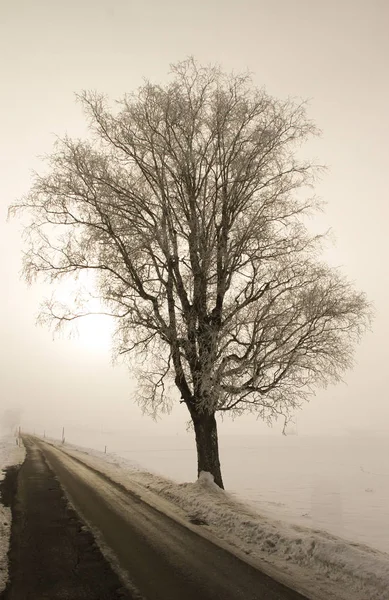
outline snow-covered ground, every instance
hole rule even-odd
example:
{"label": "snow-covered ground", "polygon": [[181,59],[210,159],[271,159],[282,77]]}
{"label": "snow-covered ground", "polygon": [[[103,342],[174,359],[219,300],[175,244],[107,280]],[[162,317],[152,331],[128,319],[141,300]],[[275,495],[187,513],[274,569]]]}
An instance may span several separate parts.
{"label": "snow-covered ground", "polygon": [[[1,502],[0,497],[0,593],[4,588],[7,580],[8,574],[7,554],[9,545],[9,540],[11,520],[11,513],[10,508],[4,506]],[[25,453],[24,448],[16,446],[15,436],[5,435],[0,433],[0,482],[4,477],[4,469],[8,466],[21,463],[23,461]]]}
{"label": "snow-covered ground", "polygon": [[289,523],[261,513],[215,486],[209,474],[202,474],[199,480],[193,483],[178,483],[158,475],[146,472],[137,465],[113,453],[105,453],[67,444],[59,446],[70,454],[82,459],[85,463],[107,474],[112,479],[137,492],[147,501],[176,518],[196,519],[205,524],[200,530],[220,540],[246,559],[316,600],[389,600],[389,555],[359,543],[350,542],[319,529]]}

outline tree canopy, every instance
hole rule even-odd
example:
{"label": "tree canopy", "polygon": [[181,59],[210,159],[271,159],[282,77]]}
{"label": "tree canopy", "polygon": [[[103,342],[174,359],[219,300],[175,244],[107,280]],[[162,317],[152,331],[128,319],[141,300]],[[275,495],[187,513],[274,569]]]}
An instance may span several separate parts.
{"label": "tree canopy", "polygon": [[[192,59],[173,65],[170,81],[163,86],[146,82],[139,90],[124,97],[114,112],[103,95],[87,91],[78,96],[89,121],[91,136],[86,141],[65,137],[57,142],[48,160],[48,173],[35,176],[31,190],[11,211],[22,211],[29,216],[24,270],[29,282],[42,274],[52,282],[87,270],[96,274],[97,294],[106,311],[118,318],[114,345],[118,354],[138,352],[146,358],[138,366],[140,389],[138,399],[147,411],[156,412],[169,403],[168,383],[173,381],[194,422],[199,458],[199,470],[210,470],[222,486],[218,455],[210,447],[201,454],[202,437],[217,440],[216,424],[204,429],[204,419],[214,419],[215,413],[253,411],[269,422],[280,415],[287,419],[316,386],[339,381],[343,372],[352,365],[353,347],[368,323],[370,310],[366,298],[341,273],[320,261],[321,236],[310,234],[305,217],[320,208],[312,189],[319,167],[298,157],[300,145],[319,131],[307,117],[305,103],[277,100],[254,86],[250,75],[228,75],[216,67],[201,67]],[[84,313],[48,302],[43,314],[63,323]]]}

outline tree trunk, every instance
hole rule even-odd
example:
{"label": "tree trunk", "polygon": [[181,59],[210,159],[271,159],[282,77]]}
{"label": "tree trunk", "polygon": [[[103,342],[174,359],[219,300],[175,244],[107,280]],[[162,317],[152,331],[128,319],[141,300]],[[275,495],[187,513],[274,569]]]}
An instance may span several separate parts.
{"label": "tree trunk", "polygon": [[192,418],[195,432],[198,462],[198,476],[202,471],[211,473],[214,477],[214,481],[220,488],[224,489],[220,466],[217,427],[215,414],[204,413],[198,414],[192,414]]}

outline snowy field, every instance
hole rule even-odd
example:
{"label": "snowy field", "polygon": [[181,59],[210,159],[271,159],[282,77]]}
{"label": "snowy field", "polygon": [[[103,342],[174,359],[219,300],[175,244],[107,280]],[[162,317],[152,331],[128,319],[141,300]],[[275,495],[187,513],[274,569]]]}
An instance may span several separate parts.
{"label": "snowy field", "polygon": [[[266,436],[220,436],[222,470],[226,489],[238,499],[245,501],[261,514],[294,524],[327,531],[332,534],[389,553],[389,436],[366,437],[347,436],[341,437],[313,437],[270,435]],[[113,452],[147,470],[170,478],[180,483],[194,481],[196,477],[196,453],[192,434],[187,435],[143,437],[110,432],[87,432],[68,429],[66,436],[68,442],[104,451]]]}
{"label": "snowy field", "polygon": [[[11,512],[9,508],[2,505],[0,497],[0,593],[4,589],[7,579],[8,574],[7,561],[7,554],[8,550],[11,520]],[[5,467],[22,462],[25,454],[23,447],[16,446],[15,438],[9,435],[5,435],[0,433],[0,481],[3,480]]]}
{"label": "snowy field", "polygon": [[196,528],[203,536],[213,539],[266,572],[315,600],[389,600],[389,555],[361,544],[352,543],[318,529],[286,523],[254,510],[230,494],[219,489],[208,474],[202,473],[200,479],[194,483],[178,483],[140,469],[135,464],[112,453],[105,453],[58,442],[59,447],[138,494],[147,502],[190,527],[190,521],[194,519],[203,526]]}

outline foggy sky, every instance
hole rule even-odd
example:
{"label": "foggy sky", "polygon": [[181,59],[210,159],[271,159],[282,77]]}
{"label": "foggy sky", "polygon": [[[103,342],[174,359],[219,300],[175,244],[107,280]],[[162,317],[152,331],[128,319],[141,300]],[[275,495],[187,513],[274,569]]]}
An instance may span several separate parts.
{"label": "foggy sky", "polygon": [[[0,409],[16,404],[24,408],[23,424],[42,430],[72,423],[91,428],[125,428],[139,432],[183,432],[188,417],[182,404],[157,426],[133,404],[134,388],[131,376],[124,367],[111,367],[106,328],[102,326],[100,343],[96,327],[86,327],[80,339],[52,339],[52,332],[34,326],[41,296],[51,290],[37,286],[29,289],[19,278],[21,259],[20,223],[5,224],[8,205],[29,190],[31,169],[41,169],[38,156],[50,151],[56,135],[84,136],[87,128],[79,105],[75,103],[74,92],[94,88],[114,99],[142,84],[142,76],[163,83],[171,64],[193,54],[202,63],[219,63],[226,71],[252,70],[255,82],[277,98],[295,97],[310,98],[309,115],[323,131],[322,138],[310,143],[303,152],[329,166],[329,171],[315,191],[327,202],[326,213],[313,224],[319,229],[333,228],[338,243],[327,254],[329,260],[341,268],[374,303],[376,314],[372,333],[365,336],[357,351],[355,369],[345,374],[345,383],[320,392],[297,416],[299,433],[335,432],[355,427],[389,430],[389,408],[386,376],[389,332],[388,299],[388,144],[389,132],[388,103],[389,9],[386,1],[253,0],[249,1],[202,0],[195,2],[173,0],[136,2],[129,0],[74,0],[63,2],[52,0],[2,0],[0,19],[1,75],[1,123],[0,294],[1,382]],[[222,431],[239,433],[267,431],[252,416],[223,424]]]}

